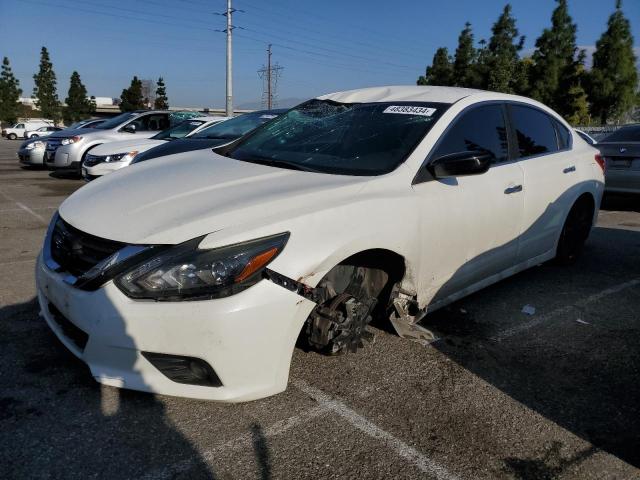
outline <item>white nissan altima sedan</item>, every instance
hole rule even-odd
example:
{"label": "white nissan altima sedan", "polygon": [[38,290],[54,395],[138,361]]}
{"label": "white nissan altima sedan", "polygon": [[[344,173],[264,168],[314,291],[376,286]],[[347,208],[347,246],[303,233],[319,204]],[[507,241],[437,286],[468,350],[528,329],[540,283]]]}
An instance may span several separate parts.
{"label": "white nissan altima sedan", "polygon": [[430,331],[416,323],[429,312],[517,272],[552,259],[568,265],[578,256],[596,218],[604,186],[602,158],[559,115],[544,105],[523,97],[459,88],[406,86],[370,88],[329,94],[301,104],[222,149],[194,151],[162,158],[97,179],[68,197],[52,220],[36,268],[39,303],[45,320],[62,342],[89,366],[95,379],[103,384],[164,394],[224,401],[246,401],[278,393],[286,388],[292,352],[299,336],[312,348],[331,354],[356,350],[371,334],[366,327],[373,317],[388,318],[401,336],[428,342]]}

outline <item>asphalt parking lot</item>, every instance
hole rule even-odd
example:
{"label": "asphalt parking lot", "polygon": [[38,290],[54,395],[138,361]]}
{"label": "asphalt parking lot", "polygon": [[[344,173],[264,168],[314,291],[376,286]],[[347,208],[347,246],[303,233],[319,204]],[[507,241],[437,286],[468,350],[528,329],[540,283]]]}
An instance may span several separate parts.
{"label": "asphalt parking lot", "polygon": [[[579,264],[569,267],[542,265],[486,289],[426,318],[440,339],[426,347],[377,329],[375,341],[356,354],[330,358],[295,349],[288,391],[273,397],[245,404],[229,405],[152,395],[103,387],[94,382],[87,368],[59,343],[38,315],[32,269],[48,222],[58,205],[84,182],[75,179],[52,178],[47,171],[21,169],[14,154],[20,142],[0,141],[0,478],[231,478],[235,479],[306,478],[569,479],[640,479],[640,199],[608,197]],[[521,313],[525,304],[536,308],[533,316]]]}

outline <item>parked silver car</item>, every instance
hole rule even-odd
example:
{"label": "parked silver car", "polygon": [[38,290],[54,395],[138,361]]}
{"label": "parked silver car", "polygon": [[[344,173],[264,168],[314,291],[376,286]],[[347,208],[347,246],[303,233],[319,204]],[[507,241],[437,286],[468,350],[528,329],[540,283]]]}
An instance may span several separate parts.
{"label": "parked silver car", "polygon": [[27,166],[34,166],[43,165],[43,159],[46,141],[37,137],[24,141],[21,145],[17,153],[18,158],[20,163]]}
{"label": "parked silver car", "polygon": [[170,126],[170,111],[150,111],[146,110],[123,113],[106,121],[93,129],[67,129],[50,135],[47,140],[44,159],[46,166],[53,169],[68,169],[75,170],[80,173],[81,164],[88,152],[93,148],[104,143],[125,140],[149,138]]}

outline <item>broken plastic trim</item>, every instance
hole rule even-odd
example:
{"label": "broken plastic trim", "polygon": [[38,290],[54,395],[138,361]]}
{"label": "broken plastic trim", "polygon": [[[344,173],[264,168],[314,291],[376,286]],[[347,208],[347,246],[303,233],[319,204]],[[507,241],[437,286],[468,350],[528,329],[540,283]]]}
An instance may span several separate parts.
{"label": "broken plastic trim", "polygon": [[267,268],[263,272],[263,278],[268,280],[313,302],[317,303],[321,297],[321,293],[315,288],[306,285]]}

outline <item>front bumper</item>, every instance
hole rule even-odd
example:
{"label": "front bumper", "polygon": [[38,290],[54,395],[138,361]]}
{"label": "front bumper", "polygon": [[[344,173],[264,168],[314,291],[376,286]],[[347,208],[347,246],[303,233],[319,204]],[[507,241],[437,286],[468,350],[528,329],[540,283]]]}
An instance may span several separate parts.
{"label": "front bumper", "polygon": [[[228,402],[249,401],[278,393],[286,389],[290,362],[296,340],[305,320],[316,304],[265,279],[239,294],[222,299],[176,302],[139,301],[128,298],[111,281],[95,291],[83,291],[64,282],[63,275],[52,271],[44,263],[41,255],[36,264],[36,280],[40,307],[48,325],[67,348],[87,364],[96,380],[107,385],[162,394]],[[215,371],[222,383],[221,388],[175,383],[154,367],[140,352],[149,352],[194,357],[206,361]],[[83,349],[50,311],[50,303],[67,319],[89,337]]]}
{"label": "front bumper", "polygon": [[85,163],[82,167],[82,174],[85,179],[91,180],[128,166],[130,162],[102,162],[92,166],[87,166]]}
{"label": "front bumper", "polygon": [[25,149],[20,149],[17,153],[18,158],[20,163],[26,165],[43,165],[44,159],[43,161],[44,151],[43,147],[38,149],[33,149],[29,150]]}
{"label": "front bumper", "polygon": [[54,169],[79,169],[80,164],[79,149],[76,144],[71,145],[64,145],[59,147],[54,151],[48,148],[45,151],[44,162],[47,167]]}

